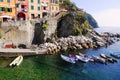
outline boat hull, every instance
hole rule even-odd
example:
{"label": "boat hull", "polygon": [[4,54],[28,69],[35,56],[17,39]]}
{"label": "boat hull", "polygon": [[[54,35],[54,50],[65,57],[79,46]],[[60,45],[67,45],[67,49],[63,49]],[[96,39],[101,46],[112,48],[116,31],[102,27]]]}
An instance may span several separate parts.
{"label": "boat hull", "polygon": [[12,61],[9,65],[10,66],[14,66],[12,67],[16,66],[19,66],[23,60],[23,56],[19,55],[21,56],[19,56]]}
{"label": "boat hull", "polygon": [[77,63],[74,61],[76,60],[69,57],[65,56],[61,54],[61,58],[66,61],[70,63],[74,63],[72,64]]}

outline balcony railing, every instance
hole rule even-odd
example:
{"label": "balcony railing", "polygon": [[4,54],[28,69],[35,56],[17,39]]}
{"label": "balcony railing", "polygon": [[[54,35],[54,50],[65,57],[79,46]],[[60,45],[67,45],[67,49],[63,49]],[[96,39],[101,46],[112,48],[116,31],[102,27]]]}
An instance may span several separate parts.
{"label": "balcony railing", "polygon": [[17,9],[17,12],[28,12],[28,9],[24,8],[20,8],[22,9]]}

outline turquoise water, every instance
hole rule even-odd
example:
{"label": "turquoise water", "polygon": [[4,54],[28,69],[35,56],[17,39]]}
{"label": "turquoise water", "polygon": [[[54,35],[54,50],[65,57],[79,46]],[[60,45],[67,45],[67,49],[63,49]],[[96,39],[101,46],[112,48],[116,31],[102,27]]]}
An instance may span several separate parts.
{"label": "turquoise water", "polygon": [[[82,63],[78,62],[77,64],[71,64],[64,61],[60,58],[60,54],[56,54],[58,55],[45,55],[30,57],[26,57],[22,63],[19,67],[11,68],[5,67],[14,59],[8,59],[0,58],[0,80],[120,80],[120,61],[118,58],[118,63],[113,63],[115,64],[109,63],[106,65],[95,63],[97,64],[87,63]],[[106,48],[107,47],[102,47],[98,49],[91,49],[73,52],[67,52],[63,54],[74,53],[82,52],[87,54],[88,55],[99,55],[101,53],[107,53],[105,54],[109,55],[111,51],[114,52],[120,52],[120,42],[118,42],[116,43],[111,45]],[[117,28],[118,32],[114,30],[110,31],[111,29],[112,28],[106,29],[106,30],[102,28],[99,28],[95,30],[100,32],[103,31],[103,30],[112,32],[113,31],[118,33],[119,32],[119,28],[118,30]]]}

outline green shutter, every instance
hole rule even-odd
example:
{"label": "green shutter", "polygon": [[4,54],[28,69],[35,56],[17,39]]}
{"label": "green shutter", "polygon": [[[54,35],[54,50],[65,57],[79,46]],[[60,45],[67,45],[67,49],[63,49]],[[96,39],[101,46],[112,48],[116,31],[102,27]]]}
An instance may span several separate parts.
{"label": "green shutter", "polygon": [[8,12],[8,8],[5,8],[5,11]]}
{"label": "green shutter", "polygon": [[3,0],[0,0],[0,2],[3,2]]}
{"label": "green shutter", "polygon": [[12,12],[12,8],[10,8],[10,12]]}
{"label": "green shutter", "polygon": [[7,0],[8,3],[10,3],[10,0]]}
{"label": "green shutter", "polygon": [[2,11],[2,7],[0,7],[0,11]]}

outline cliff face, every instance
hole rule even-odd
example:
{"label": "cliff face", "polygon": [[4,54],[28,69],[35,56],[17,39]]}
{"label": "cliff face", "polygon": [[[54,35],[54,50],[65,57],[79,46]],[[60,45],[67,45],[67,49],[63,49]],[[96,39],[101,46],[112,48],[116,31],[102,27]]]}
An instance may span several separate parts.
{"label": "cliff face", "polygon": [[90,25],[94,28],[98,28],[98,25],[96,21],[90,14],[86,13],[85,14],[85,15]]}
{"label": "cliff face", "polygon": [[87,29],[92,29],[92,28],[89,24],[84,14],[80,14],[73,12],[75,13],[69,13],[64,15],[59,19],[57,29],[57,36],[60,37],[68,37],[70,35],[78,36],[79,35],[86,35],[87,33]]}

